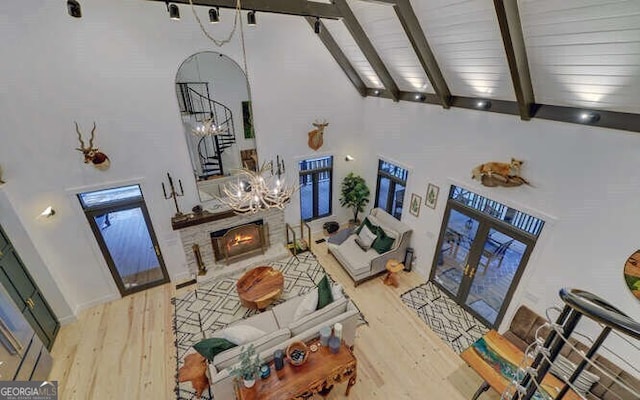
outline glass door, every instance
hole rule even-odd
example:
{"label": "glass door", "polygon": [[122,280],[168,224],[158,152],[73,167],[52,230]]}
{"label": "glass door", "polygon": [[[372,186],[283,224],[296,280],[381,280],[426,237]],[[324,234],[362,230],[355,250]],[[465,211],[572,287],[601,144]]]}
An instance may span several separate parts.
{"label": "glass door", "polygon": [[478,232],[479,221],[459,210],[450,210],[444,230],[438,252],[433,279],[446,291],[453,297],[457,297],[463,287],[463,278],[467,276],[469,255]]}
{"label": "glass door", "polygon": [[498,327],[527,262],[535,241],[532,237],[514,227],[496,220],[489,215],[450,202],[447,207],[433,266],[430,279],[463,308],[490,327]]}
{"label": "glass door", "polygon": [[78,194],[79,198],[84,208],[88,220],[104,256],[114,280],[123,296],[168,282],[168,276],[143,198],[138,185]]}

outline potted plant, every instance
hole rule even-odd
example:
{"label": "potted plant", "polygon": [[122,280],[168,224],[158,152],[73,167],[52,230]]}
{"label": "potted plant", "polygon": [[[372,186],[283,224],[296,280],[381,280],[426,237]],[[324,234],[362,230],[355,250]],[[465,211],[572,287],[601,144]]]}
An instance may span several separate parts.
{"label": "potted plant", "polygon": [[239,356],[240,362],[237,366],[233,367],[230,371],[230,375],[236,376],[243,379],[244,386],[248,388],[253,387],[261,365],[261,361],[255,351],[253,344],[251,344],[246,348],[243,347]]}
{"label": "potted plant", "polygon": [[358,175],[350,173],[342,180],[340,204],[344,207],[352,208],[354,215],[353,222],[357,224],[359,222],[357,218],[359,212],[363,212],[369,201],[370,191],[364,179]]}

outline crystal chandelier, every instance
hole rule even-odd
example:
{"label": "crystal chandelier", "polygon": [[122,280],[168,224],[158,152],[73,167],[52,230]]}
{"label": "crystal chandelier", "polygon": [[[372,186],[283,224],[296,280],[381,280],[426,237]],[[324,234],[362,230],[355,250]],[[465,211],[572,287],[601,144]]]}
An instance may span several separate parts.
{"label": "crystal chandelier", "polygon": [[244,168],[237,171],[235,181],[230,181],[223,185],[221,189],[223,193],[226,197],[218,198],[223,204],[229,207],[237,214],[254,214],[261,210],[273,208],[283,209],[289,201],[294,192],[299,188],[296,186],[285,183],[284,170],[284,160],[280,160],[278,155],[274,172],[274,162],[264,163],[258,171],[254,171]]}

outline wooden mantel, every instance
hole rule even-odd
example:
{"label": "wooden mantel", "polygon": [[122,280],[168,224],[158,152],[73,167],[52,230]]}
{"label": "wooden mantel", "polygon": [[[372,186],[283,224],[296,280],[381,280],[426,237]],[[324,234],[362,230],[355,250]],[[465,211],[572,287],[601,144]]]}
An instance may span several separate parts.
{"label": "wooden mantel", "polygon": [[180,217],[172,217],[171,221],[173,230],[179,230],[184,228],[214,221],[228,218],[237,215],[231,210],[227,210],[215,213],[204,210],[203,212],[198,214],[190,213]]}

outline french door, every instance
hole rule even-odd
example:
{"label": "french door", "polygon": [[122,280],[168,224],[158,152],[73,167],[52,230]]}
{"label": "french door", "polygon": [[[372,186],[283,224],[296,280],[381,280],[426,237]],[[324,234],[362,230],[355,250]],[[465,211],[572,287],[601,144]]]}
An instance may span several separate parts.
{"label": "french door", "polygon": [[444,291],[466,310],[492,328],[496,328],[500,323],[508,306],[512,295],[523,272],[536,240],[534,236],[484,212],[449,200],[445,213],[431,273],[430,280]]}
{"label": "french door", "polygon": [[168,275],[139,185],[132,185],[123,187],[108,189],[92,192],[80,193],[78,197],[85,211],[86,216],[117,286],[123,296],[165,283],[169,281]]}

